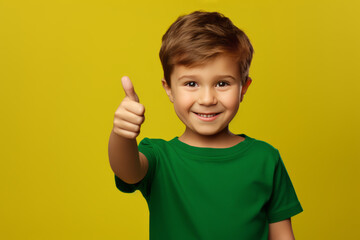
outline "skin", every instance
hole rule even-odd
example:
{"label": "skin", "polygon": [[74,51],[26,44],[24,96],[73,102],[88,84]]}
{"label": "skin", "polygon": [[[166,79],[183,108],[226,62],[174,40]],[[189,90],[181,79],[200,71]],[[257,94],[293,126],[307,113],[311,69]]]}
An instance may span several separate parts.
{"label": "skin", "polygon": [[[200,147],[226,148],[235,145],[244,140],[244,138],[231,133],[228,126],[230,122],[236,114],[240,104],[252,80],[249,78],[244,86],[241,86],[240,75],[236,64],[233,59],[225,55],[222,55],[202,66],[190,68],[183,66],[176,66],[171,76],[171,88],[163,78],[162,80],[163,86],[171,102],[173,103],[176,114],[186,127],[185,131],[178,139],[190,145]],[[198,113],[202,114],[217,113],[216,119],[210,121],[202,119],[198,117]]]}
{"label": "skin", "polygon": [[[246,92],[252,81],[250,77],[242,87],[240,77],[236,63],[229,56],[221,55],[204,65],[191,68],[183,66],[176,65],[171,76],[171,88],[163,78],[162,84],[180,120],[185,124],[186,128],[179,140],[189,145],[200,147],[227,148],[242,142],[244,138],[231,133],[229,129],[229,124],[236,114]],[[140,128],[144,121],[145,107],[140,103],[130,79],[125,76],[122,80],[122,86],[126,95],[115,112],[113,128],[110,135],[109,144],[109,157],[110,165],[115,174],[125,182],[133,184],[142,180],[148,171],[148,159],[138,151],[136,138],[140,132]],[[291,224],[291,218],[283,221],[269,224],[269,240],[289,240],[294,239]],[[203,117],[199,114],[217,114],[209,118]]]}
{"label": "skin", "polygon": [[139,152],[136,139],[140,132],[140,128],[145,119],[144,116],[145,108],[139,101],[139,99],[129,78],[125,76],[122,79],[122,87],[126,95],[115,112],[113,127],[109,139],[108,150],[110,166],[115,174],[126,183],[133,184],[139,182],[145,175],[148,169],[148,160],[143,154]]}
{"label": "skin", "polygon": [[285,220],[274,223],[269,224],[269,235],[268,239],[271,240],[295,240],[295,239],[292,228],[291,222],[291,218]]}

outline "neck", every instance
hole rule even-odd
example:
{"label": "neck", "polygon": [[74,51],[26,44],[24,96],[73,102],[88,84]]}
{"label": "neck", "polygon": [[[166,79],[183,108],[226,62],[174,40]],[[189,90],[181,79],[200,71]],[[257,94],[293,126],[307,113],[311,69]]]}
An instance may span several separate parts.
{"label": "neck", "polygon": [[213,135],[202,135],[194,132],[187,128],[185,131],[178,139],[183,142],[189,145],[197,147],[223,148],[226,148],[231,147],[235,145],[244,140],[244,138],[236,135],[230,132],[227,126],[226,128],[219,132]]}

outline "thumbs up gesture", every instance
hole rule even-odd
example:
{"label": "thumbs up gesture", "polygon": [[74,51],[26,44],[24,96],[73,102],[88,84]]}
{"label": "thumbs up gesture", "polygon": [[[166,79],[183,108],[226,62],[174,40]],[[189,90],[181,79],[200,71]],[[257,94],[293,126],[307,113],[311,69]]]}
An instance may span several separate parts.
{"label": "thumbs up gesture", "polygon": [[144,121],[144,115],[145,109],[143,105],[139,103],[139,99],[135,91],[131,81],[127,76],[123,76],[121,80],[122,82],[122,86],[126,95],[120,104],[115,113],[113,131],[118,135],[125,138],[131,139],[135,139],[139,134],[141,125]]}

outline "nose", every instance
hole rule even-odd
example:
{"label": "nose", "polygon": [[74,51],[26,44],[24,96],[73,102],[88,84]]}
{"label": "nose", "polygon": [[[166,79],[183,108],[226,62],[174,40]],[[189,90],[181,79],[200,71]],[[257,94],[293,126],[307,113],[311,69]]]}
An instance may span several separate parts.
{"label": "nose", "polygon": [[217,100],[216,91],[213,89],[209,87],[210,88],[204,88],[200,90],[199,95],[198,102],[200,105],[204,105],[208,106],[217,104]]}

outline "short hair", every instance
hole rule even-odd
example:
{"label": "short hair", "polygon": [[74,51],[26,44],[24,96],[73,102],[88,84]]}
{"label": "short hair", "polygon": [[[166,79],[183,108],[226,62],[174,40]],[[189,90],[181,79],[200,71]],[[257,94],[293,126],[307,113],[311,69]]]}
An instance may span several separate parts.
{"label": "short hair", "polygon": [[168,85],[171,86],[171,82],[170,77],[173,71],[175,65],[183,65],[189,67],[193,67],[205,64],[220,54],[226,54],[234,58],[238,64],[242,85],[244,85],[248,78],[250,65],[254,51],[249,39],[244,32],[234,25],[231,20],[220,13],[216,12],[195,11],[187,15],[179,16],[176,21],[172,24],[163,36],[161,48],[159,54],[164,73],[164,77]]}

